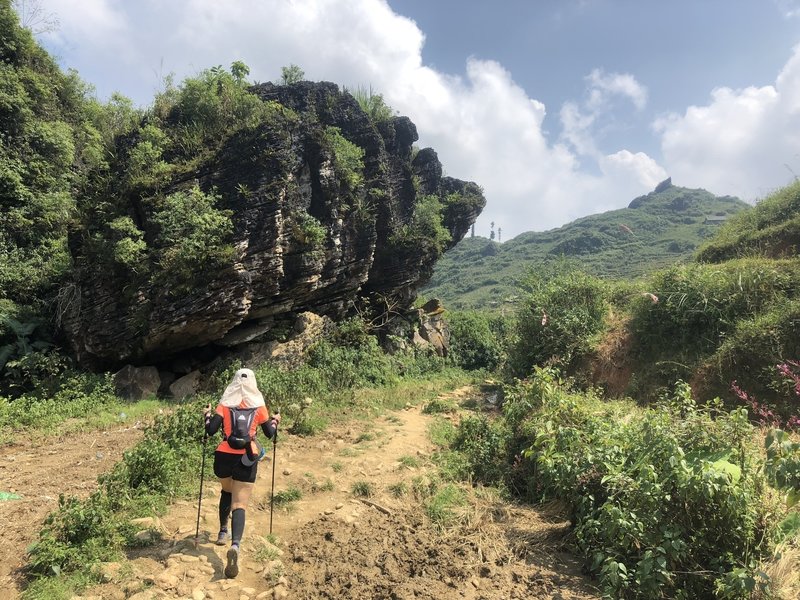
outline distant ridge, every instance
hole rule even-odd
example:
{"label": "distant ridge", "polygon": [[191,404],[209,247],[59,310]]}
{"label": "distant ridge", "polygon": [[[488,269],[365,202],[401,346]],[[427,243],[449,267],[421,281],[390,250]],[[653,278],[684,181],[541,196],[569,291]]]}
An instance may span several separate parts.
{"label": "distant ridge", "polygon": [[673,185],[670,179],[665,179],[652,192],[636,198],[625,208],[580,218],[562,227],[543,232],[529,232],[521,234],[501,245],[482,237],[466,238],[442,257],[436,265],[432,279],[422,292],[426,297],[439,297],[447,308],[485,308],[498,307],[518,294],[517,282],[529,270],[544,262],[564,258],[578,263],[589,273],[608,278],[631,278],[692,258],[697,248],[720,228],[720,224],[749,205],[735,197],[714,195],[704,189],[691,189]]}

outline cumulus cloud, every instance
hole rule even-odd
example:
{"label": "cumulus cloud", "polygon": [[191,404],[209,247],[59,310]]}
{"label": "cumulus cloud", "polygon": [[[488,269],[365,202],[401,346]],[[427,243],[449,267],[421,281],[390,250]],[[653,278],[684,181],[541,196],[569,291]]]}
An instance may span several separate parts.
{"label": "cumulus cloud", "polygon": [[703,106],[691,106],[682,114],[670,114],[657,120],[654,126],[661,138],[664,165],[673,177],[684,185],[704,187],[720,194],[737,195],[747,200],[755,200],[788,183],[796,173],[800,173],[800,44],[772,85],[739,89],[723,87],[712,90],[709,103]]}
{"label": "cumulus cloud", "polygon": [[[630,75],[593,70],[586,79],[587,93],[581,103],[566,103],[560,112],[565,134],[552,140],[545,131],[546,106],[516,84],[511,74],[498,62],[470,57],[462,74],[444,74],[422,63],[422,49],[426,38],[415,22],[394,12],[384,0],[227,0],[189,0],[122,2],[118,0],[50,0],[61,21],[61,30],[44,39],[67,66],[74,66],[107,97],[115,89],[147,105],[163,76],[173,71],[178,79],[215,65],[241,60],[250,66],[252,79],[261,81],[279,78],[281,65],[300,64],[309,79],[332,81],[352,87],[371,84],[399,113],[408,115],[417,124],[422,144],[436,149],[448,175],[478,182],[484,189],[488,203],[475,231],[488,236],[490,220],[503,229],[504,241],[524,231],[550,229],[582,215],[627,205],[631,198],[650,189],[666,175],[651,157],[625,150],[606,155],[598,150],[594,139],[598,125],[619,104],[641,109],[647,101],[647,91]],[[586,171],[581,161],[591,163],[591,172]]]}

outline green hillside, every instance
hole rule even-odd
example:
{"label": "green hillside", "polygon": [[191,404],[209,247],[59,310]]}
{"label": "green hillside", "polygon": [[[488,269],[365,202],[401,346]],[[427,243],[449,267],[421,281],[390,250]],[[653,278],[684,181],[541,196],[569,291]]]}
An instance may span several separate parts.
{"label": "green hillside", "polygon": [[505,301],[514,300],[517,282],[527,271],[547,261],[563,259],[578,263],[588,273],[607,278],[630,278],[691,259],[697,248],[718,231],[722,222],[749,205],[735,197],[718,197],[702,189],[689,189],[671,185],[670,180],[665,180],[651,193],[635,199],[625,208],[582,218],[559,228],[543,232],[524,233],[505,243],[499,244],[482,237],[466,238],[443,256],[437,264],[433,278],[423,292],[427,297],[438,297],[448,306],[454,308],[475,308],[498,307]]}

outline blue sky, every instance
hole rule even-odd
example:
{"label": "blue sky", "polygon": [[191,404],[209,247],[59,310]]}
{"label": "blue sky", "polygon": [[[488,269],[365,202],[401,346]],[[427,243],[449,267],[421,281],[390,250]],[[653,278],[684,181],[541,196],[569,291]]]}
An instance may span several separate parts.
{"label": "blue sky", "polygon": [[59,29],[39,37],[65,67],[76,68],[104,99],[115,90],[146,106],[169,72],[179,79],[208,67],[243,59],[257,82],[278,79],[281,65],[300,64],[309,79],[333,81],[350,87],[372,85],[395,109],[416,122],[421,144],[435,148],[447,174],[481,184],[489,203],[477,224],[477,232],[488,236],[490,220],[503,229],[504,241],[524,231],[549,229],[585,215],[625,206],[669,175],[675,184],[739,196],[752,202],[800,175],[800,0],[500,0],[494,1],[418,0],[41,0],[44,8],[58,16]]}

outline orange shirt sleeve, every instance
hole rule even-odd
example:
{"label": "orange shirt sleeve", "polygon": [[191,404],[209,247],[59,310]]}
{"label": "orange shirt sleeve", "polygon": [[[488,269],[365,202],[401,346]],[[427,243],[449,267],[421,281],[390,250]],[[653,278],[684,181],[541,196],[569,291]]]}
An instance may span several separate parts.
{"label": "orange shirt sleeve", "polygon": [[262,406],[257,409],[255,419],[256,425],[261,425],[269,420],[269,414],[268,409],[264,406]]}

